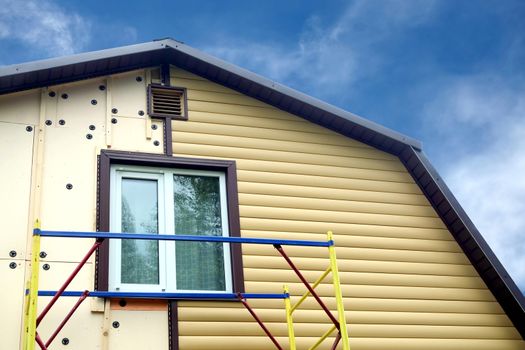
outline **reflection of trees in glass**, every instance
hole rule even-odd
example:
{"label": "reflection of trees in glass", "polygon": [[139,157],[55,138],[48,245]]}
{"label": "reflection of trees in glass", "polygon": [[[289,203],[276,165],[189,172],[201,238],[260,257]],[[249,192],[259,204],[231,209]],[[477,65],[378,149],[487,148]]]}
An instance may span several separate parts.
{"label": "reflection of trees in glass", "polygon": [[[156,181],[146,180],[122,179],[122,219],[121,226],[123,232],[132,233],[158,233],[158,220],[157,189]],[[121,283],[155,284],[159,284],[159,271],[158,264],[159,260],[158,245],[158,241],[136,240],[122,240],[121,249]],[[149,216],[142,213],[143,207],[149,208]],[[154,191],[148,193],[145,197],[143,191]],[[139,206],[137,201],[141,201]],[[137,222],[139,229],[137,231]]]}
{"label": "reflection of trees in glass", "polygon": [[[222,236],[221,213],[219,179],[215,177],[180,175],[174,175],[174,184],[175,226],[176,234],[206,236]],[[177,289],[208,290],[225,290],[223,247],[223,243],[201,242],[176,242]]]}

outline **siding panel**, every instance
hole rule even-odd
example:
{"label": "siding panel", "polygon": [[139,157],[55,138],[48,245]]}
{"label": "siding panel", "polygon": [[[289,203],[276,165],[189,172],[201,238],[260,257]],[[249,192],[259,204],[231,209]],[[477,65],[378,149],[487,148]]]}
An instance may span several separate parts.
{"label": "siding panel", "polygon": [[[242,236],[315,240],[324,240],[326,231],[334,230],[345,305],[353,349],[494,349],[516,349],[525,347],[519,335],[426,198],[397,158],[242,95],[174,68],[171,78],[175,85],[188,87],[189,121],[173,121],[173,149],[176,156],[234,159],[237,166]],[[238,302],[179,302],[180,349],[269,349],[273,346]],[[285,282],[290,286],[293,300],[303,291],[303,287],[271,246],[243,245],[243,257],[246,291],[280,293]],[[298,349],[306,349],[315,342],[313,335],[319,335],[329,326],[324,315],[309,298],[296,314]],[[284,247],[309,280],[314,280],[328,265],[326,248]],[[252,300],[251,304],[276,333],[283,346],[287,344],[282,300]],[[329,308],[336,309],[332,289],[328,279],[318,287]],[[328,342],[320,348],[329,349]]]}

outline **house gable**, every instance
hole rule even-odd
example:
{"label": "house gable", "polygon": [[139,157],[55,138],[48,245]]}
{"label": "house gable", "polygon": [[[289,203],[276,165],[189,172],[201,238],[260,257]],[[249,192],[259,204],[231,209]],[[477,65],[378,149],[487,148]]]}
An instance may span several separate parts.
{"label": "house gable", "polygon": [[[324,231],[326,225],[315,226],[314,222],[326,223],[327,206],[334,205],[338,208],[328,221],[343,232],[347,222],[338,222],[338,217],[347,217],[362,236],[372,220],[386,220],[380,232],[396,232],[393,237],[385,237],[375,232],[370,234],[376,241],[393,242],[385,238],[399,239],[396,244],[419,244],[429,237],[426,230],[444,232],[455,241],[442,237],[431,241],[445,241],[448,251],[413,246],[419,256],[434,256],[435,262],[399,261],[416,264],[440,264],[451,253],[459,259],[445,265],[472,265],[523,336],[525,324],[523,296],[421,151],[421,145],[416,141],[231,65],[210,57],[175,41],[166,40],[100,53],[90,53],[72,60],[60,59],[35,64],[33,70],[27,66],[0,68],[0,89],[5,93],[66,82],[169,63],[181,68],[172,69],[172,85],[188,84],[190,121],[171,121],[173,152],[179,155],[238,159],[239,164],[240,184],[246,188],[246,222],[260,222],[264,217],[279,224],[255,230],[263,232],[278,231],[305,233],[309,230]],[[308,197],[309,201],[279,202],[281,210],[261,209],[277,205],[274,198],[266,198],[264,205],[254,204],[255,199],[259,200],[267,194],[276,197]],[[128,133],[116,134],[126,128],[114,128],[115,148],[133,148],[134,142]],[[286,226],[291,222],[281,217],[282,213],[304,222],[300,229]],[[415,210],[419,215],[399,215],[403,204]],[[483,308],[478,302],[491,303],[486,294],[481,299],[464,304]],[[123,116],[118,121],[140,124],[139,119]],[[164,145],[154,148],[152,137],[143,145],[159,152]],[[388,266],[400,266],[383,251]],[[409,232],[413,233],[415,224],[418,238],[401,236]],[[147,134],[151,125],[140,125],[140,130]],[[404,218],[395,224],[391,222],[396,215]],[[465,287],[469,293],[485,289]],[[410,265],[427,271],[430,266]],[[356,203],[353,207],[346,201],[349,197]],[[122,112],[129,107],[122,101]],[[326,194],[327,198],[318,198],[319,193]],[[488,309],[501,313],[498,307]],[[134,78],[130,72],[129,79],[131,84]],[[403,239],[418,239],[409,243]],[[363,243],[350,242],[360,247]]]}
{"label": "house gable", "polygon": [[[459,339],[447,345],[459,347],[475,338],[496,337],[519,339],[521,335],[514,329],[495,299],[424,193],[398,157],[342,135],[178,68],[171,67],[171,84],[186,87],[188,92],[189,120],[172,122],[173,153],[177,156],[234,159],[237,164],[241,226],[241,235],[251,237],[287,237],[295,239],[322,239],[322,233],[328,227],[336,233],[339,260],[346,295],[350,297],[347,310],[359,311],[348,316],[354,326],[354,336],[375,339],[367,341],[374,343],[387,334],[389,327],[368,324],[367,317],[376,317],[380,324],[394,314],[411,319],[410,326],[400,319],[396,337],[412,338],[419,334],[427,334],[437,344],[445,344],[450,337]],[[212,344],[223,344],[219,335],[227,325],[218,316],[237,312],[235,307],[215,309],[215,304],[204,305],[191,302],[179,302],[180,341],[182,347],[192,348]],[[294,281],[270,250],[246,247],[244,251],[246,289],[270,291],[280,287],[274,276],[296,288]],[[293,252],[304,268],[313,276],[322,272],[321,255],[298,249]],[[275,302],[259,302],[258,307],[266,309],[272,319],[280,317]],[[233,334],[241,343],[243,337],[254,336],[257,330],[250,328]],[[198,333],[191,327],[195,321],[208,323],[208,330]],[[298,337],[313,332],[304,323],[296,330]],[[424,340],[406,340],[404,346],[427,346]],[[495,324],[480,326],[475,320],[480,318]],[[462,314],[459,318],[442,319],[449,313]],[[312,310],[312,317],[319,322],[323,318]],[[463,335],[452,334],[461,328]],[[444,327],[429,327],[438,324]]]}

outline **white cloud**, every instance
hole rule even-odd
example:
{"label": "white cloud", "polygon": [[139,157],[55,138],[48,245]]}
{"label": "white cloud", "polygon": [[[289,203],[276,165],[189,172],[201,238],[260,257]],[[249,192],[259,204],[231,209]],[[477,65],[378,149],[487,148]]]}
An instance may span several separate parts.
{"label": "white cloud", "polygon": [[438,165],[447,183],[491,247],[520,287],[525,291],[525,118],[525,84],[511,85],[510,81],[500,80],[492,76],[472,76],[474,77],[450,78],[442,87],[442,91],[427,108],[425,115],[431,120],[430,124],[433,128],[434,137],[432,146],[441,148],[448,158],[441,159]]}
{"label": "white cloud", "polygon": [[436,9],[436,1],[398,0],[383,1],[359,0],[351,3],[333,23],[324,26],[319,17],[310,17],[297,43],[290,47],[270,42],[265,44],[246,42],[234,42],[213,38],[214,44],[205,45],[204,50],[224,59],[235,63],[278,81],[299,87],[303,90],[316,90],[315,95],[322,97],[341,96],[340,89],[344,88],[350,94],[349,87],[362,79],[372,77],[385,64],[378,51],[383,43],[407,28],[412,28],[430,20]]}
{"label": "white cloud", "polygon": [[30,50],[36,50],[46,56],[57,56],[73,54],[83,49],[90,42],[90,22],[75,13],[68,13],[50,0],[23,0],[0,0],[0,39],[7,39],[19,41]]}
{"label": "white cloud", "polygon": [[[441,153],[436,162],[451,189],[497,255],[521,288],[525,289],[525,189],[525,84],[516,83],[488,73],[472,76],[444,77],[444,72],[435,72],[429,87],[423,83],[416,87],[418,104],[425,105],[421,122],[429,130],[425,137],[426,150],[437,150]],[[359,0],[351,3],[336,20],[326,26],[319,17],[310,18],[296,43],[288,46],[271,42],[264,43],[238,42],[213,38],[215,43],[203,46],[206,51],[278,81],[291,85],[325,99],[352,94],[360,82],[385,72],[391,59],[385,55],[385,47],[400,38],[405,32],[430,23],[439,12],[440,2],[397,0],[389,1]],[[521,45],[513,51],[521,52]],[[515,56],[509,50],[508,57]]]}

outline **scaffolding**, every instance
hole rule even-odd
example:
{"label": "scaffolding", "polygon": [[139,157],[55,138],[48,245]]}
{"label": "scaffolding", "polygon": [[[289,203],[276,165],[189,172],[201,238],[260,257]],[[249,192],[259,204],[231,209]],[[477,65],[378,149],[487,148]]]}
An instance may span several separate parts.
{"label": "scaffolding", "polygon": [[[293,314],[309,295],[313,297],[333,325],[308,350],[313,350],[319,347],[330,335],[337,331],[331,350],[335,350],[340,342],[343,350],[350,350],[348,333],[336,257],[334,240],[332,232],[328,232],[326,241],[289,240],[235,237],[143,234],[131,233],[54,231],[42,231],[37,220],[33,230],[31,258],[31,274],[26,287],[26,296],[24,314],[24,327],[23,350],[34,350],[36,344],[43,350],[47,350],[53,341],[73,315],[78,308],[87,297],[114,298],[140,298],[178,300],[239,300],[248,311],[277,349],[286,350],[272,334],[248,302],[249,299],[284,299],[289,345],[288,350],[296,350],[296,345],[293,321]],[[306,288],[305,293],[292,305],[288,286],[284,286],[283,293],[175,293],[165,292],[159,293],[137,292],[101,291],[65,291],[87,261],[106,239],[130,239],[227,243],[272,245],[285,260]],[[38,285],[39,281],[40,247],[40,237],[94,238],[95,242],[59,289],[55,291],[49,290],[39,290]],[[330,262],[328,267],[313,284],[307,281],[303,275],[282,247],[285,246],[327,247]],[[48,340],[44,342],[36,330],[38,326],[60,297],[78,297],[77,301],[51,335]],[[332,274],[332,280],[337,308],[337,317],[331,312],[315,290],[329,274]],[[53,297],[38,315],[37,304],[39,296]]]}

